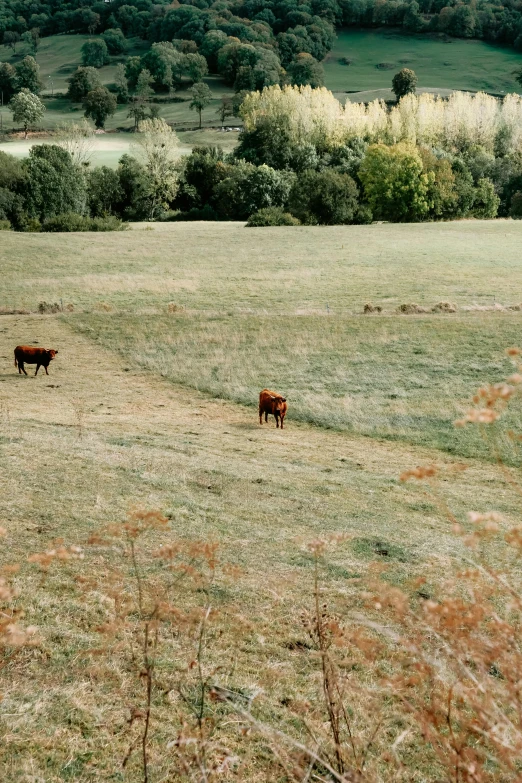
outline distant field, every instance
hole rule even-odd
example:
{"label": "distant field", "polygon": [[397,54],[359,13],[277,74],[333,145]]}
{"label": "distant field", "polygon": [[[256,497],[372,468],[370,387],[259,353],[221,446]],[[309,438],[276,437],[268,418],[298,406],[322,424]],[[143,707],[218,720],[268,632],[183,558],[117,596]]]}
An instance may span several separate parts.
{"label": "distant field", "polygon": [[[482,41],[454,39],[446,41],[426,36],[405,36],[395,32],[340,31],[333,49],[325,60],[326,84],[333,92],[369,91],[389,89],[394,73],[404,67],[414,69],[419,79],[419,88],[462,90],[483,90],[496,93],[521,91],[511,72],[522,64],[522,55],[512,49],[496,47]],[[351,60],[350,65],[341,64],[341,57]],[[388,97],[386,93],[374,97]],[[363,100],[372,99],[365,95]]]}
{"label": "distant field", "polygon": [[[115,168],[122,155],[131,154],[132,146],[135,140],[132,133],[107,133],[95,137],[90,161],[92,165],[104,165]],[[238,132],[221,132],[216,130],[204,129],[200,131],[178,132],[180,143],[178,150],[179,156],[190,154],[193,147],[202,144],[219,145],[226,151],[231,151],[237,143]],[[52,135],[38,139],[18,139],[0,144],[0,150],[17,157],[26,157],[31,147],[36,144],[47,143],[52,143]]]}

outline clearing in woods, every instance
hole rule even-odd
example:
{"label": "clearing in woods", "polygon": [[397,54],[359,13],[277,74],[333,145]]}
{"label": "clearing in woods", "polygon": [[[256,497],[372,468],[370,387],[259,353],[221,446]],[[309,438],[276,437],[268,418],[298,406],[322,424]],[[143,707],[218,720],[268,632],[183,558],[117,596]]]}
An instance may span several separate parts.
{"label": "clearing in woods", "polygon": [[[140,781],[138,759],[132,758],[124,777],[120,766],[129,744],[128,713],[137,693],[122,649],[115,648],[109,661],[90,658],[86,651],[99,645],[96,630],[104,611],[98,595],[82,594],[68,570],[53,568],[45,580],[25,559],[57,539],[81,546],[100,525],[120,521],[135,504],[168,514],[172,535],[218,541],[222,558],[241,571],[212,595],[224,635],[213,641],[212,655],[224,672],[215,676],[227,686],[248,694],[262,693],[260,714],[296,730],[281,705],[290,698],[317,698],[316,661],[295,645],[302,636],[299,614],[311,601],[313,561],[304,545],[319,536],[342,532],[354,538],[339,545],[324,574],[329,588],[351,596],[357,576],[385,557],[391,584],[405,585],[435,555],[444,571],[451,557],[462,554],[444,515],[419,486],[398,482],[402,469],[433,462],[445,470],[444,497],[461,519],[467,510],[495,508],[514,520],[519,500],[496,465],[467,456],[465,473],[449,450],[465,451],[471,441],[450,441],[448,403],[464,411],[476,386],[510,373],[502,350],[520,336],[521,312],[479,308],[510,304],[520,282],[518,222],[250,230],[238,225],[163,225],[111,235],[4,235],[1,249],[5,307],[35,310],[40,300],[72,302],[76,312],[64,315],[5,315],[0,318],[0,519],[4,529],[2,563],[22,562],[17,584],[27,623],[39,626],[43,647],[21,654],[2,671],[0,774],[5,781]],[[157,692],[151,741],[154,781],[166,779],[172,768],[167,743],[176,741],[178,705]],[[46,377],[20,377],[12,364],[15,344],[36,344],[60,350]],[[261,386],[273,386],[289,395],[286,431],[258,425],[255,404]],[[428,305],[445,298],[458,302],[457,314],[394,315],[397,304],[412,300]],[[87,553],[78,573],[103,575],[119,554],[118,546]],[[263,762],[254,752],[244,760],[243,780],[266,781]],[[244,748],[231,723],[223,732],[223,741],[243,756]],[[359,315],[367,298],[385,304],[386,316]],[[363,423],[378,414],[389,431],[365,434]],[[245,635],[231,633],[239,615],[249,621]],[[175,677],[174,662],[165,660],[163,677]],[[147,576],[156,567],[145,562]]]}

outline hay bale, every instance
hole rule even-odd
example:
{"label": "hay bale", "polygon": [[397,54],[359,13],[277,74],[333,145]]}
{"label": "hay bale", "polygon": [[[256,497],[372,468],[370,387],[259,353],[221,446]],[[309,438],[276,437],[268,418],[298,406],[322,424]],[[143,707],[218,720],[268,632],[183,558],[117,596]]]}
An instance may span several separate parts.
{"label": "hay bale", "polygon": [[365,303],[363,310],[364,315],[365,314],[380,314],[382,311],[382,307],[379,305],[373,305],[372,303],[368,302],[369,303]]}
{"label": "hay bale", "polygon": [[41,314],[55,314],[61,311],[61,305],[58,303],[50,303],[43,301],[38,304],[38,312]]}
{"label": "hay bale", "polygon": [[447,314],[452,313],[456,313],[458,308],[456,304],[448,302],[442,301],[435,305],[432,309],[432,313],[443,313]]}
{"label": "hay bale", "polygon": [[175,313],[184,311],[184,306],[176,304],[175,302],[169,302],[167,305],[167,309],[168,313]]}
{"label": "hay bale", "polygon": [[424,314],[429,312],[429,310],[415,303],[402,303],[397,309],[397,313],[410,315],[411,314]]}

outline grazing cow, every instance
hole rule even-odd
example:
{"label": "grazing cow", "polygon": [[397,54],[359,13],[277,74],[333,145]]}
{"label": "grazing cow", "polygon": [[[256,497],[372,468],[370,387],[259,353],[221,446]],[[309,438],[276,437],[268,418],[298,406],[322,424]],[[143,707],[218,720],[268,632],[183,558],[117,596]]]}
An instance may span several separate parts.
{"label": "grazing cow", "polygon": [[24,363],[37,365],[35,375],[36,376],[41,365],[45,368],[46,375],[49,375],[47,368],[51,360],[57,355],[58,351],[53,349],[37,348],[29,346],[17,346],[14,351],[14,365],[18,366],[19,374],[23,373],[27,375],[24,367]]}
{"label": "grazing cow", "polygon": [[276,425],[279,429],[279,419],[281,423],[281,429],[283,429],[283,424],[287,409],[287,404],[286,399],[276,392],[266,389],[261,391],[259,399],[259,416],[261,426],[263,413],[265,414],[265,422],[268,422],[268,415],[270,414],[274,416],[276,420]]}

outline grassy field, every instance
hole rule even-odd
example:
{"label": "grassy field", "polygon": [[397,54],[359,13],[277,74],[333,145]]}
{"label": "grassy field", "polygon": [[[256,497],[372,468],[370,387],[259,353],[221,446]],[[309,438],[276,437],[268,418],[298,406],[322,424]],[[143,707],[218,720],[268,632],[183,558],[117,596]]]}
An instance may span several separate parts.
{"label": "grassy field", "polygon": [[[394,74],[404,66],[416,70],[419,91],[425,88],[449,90],[483,90],[496,93],[519,92],[520,88],[512,74],[514,69],[520,67],[522,56],[512,49],[496,47],[482,41],[453,39],[447,41],[425,36],[405,36],[394,32],[340,31],[333,49],[325,60],[326,85],[335,93],[365,91],[362,97],[350,96],[350,100],[369,100],[373,97],[393,98],[391,91],[377,94],[366,91],[390,90],[391,80]],[[352,61],[348,66],[340,62],[343,57]]]}
{"label": "grassy field", "polygon": [[[432,462],[444,471],[443,495],[460,520],[468,509],[495,509],[516,520],[520,501],[499,467],[477,457],[480,439],[450,426],[480,383],[497,381],[510,371],[503,349],[520,341],[521,312],[478,308],[514,304],[522,281],[519,259],[521,225],[508,221],[422,225],[249,230],[238,224],[139,224],[123,235],[3,235],[0,252],[3,274],[3,308],[36,310],[40,300],[73,303],[74,311],[64,316],[6,315],[0,316],[0,467],[0,518],[4,529],[2,564],[22,561],[58,538],[81,547],[97,527],[122,520],[135,504],[167,514],[170,530],[151,534],[150,550],[171,539],[217,541],[221,560],[240,570],[219,578],[211,590],[217,623],[209,638],[208,676],[223,686],[256,697],[257,713],[305,739],[305,728],[285,705],[296,699],[318,700],[318,661],[307,649],[299,614],[312,602],[313,563],[305,544],[320,535],[346,534],[323,573],[328,590],[343,600],[355,597],[358,577],[384,559],[390,584],[405,586],[434,560],[442,574],[463,554],[441,509],[417,486],[398,482],[402,469]],[[28,624],[38,626],[42,643],[7,663],[2,672],[0,771],[9,781],[140,781],[139,761],[134,755],[123,772],[121,764],[136,731],[126,721],[141,692],[124,644],[114,642],[109,657],[97,655],[100,623],[111,623],[110,584],[116,563],[126,573],[131,565],[118,542],[86,549],[85,560],[51,568],[44,579],[26,562],[15,579]],[[176,636],[161,659],[161,681],[155,692],[150,754],[155,783],[173,775],[171,747],[175,743],[184,706],[172,685],[195,651]],[[246,748],[227,710],[217,738],[241,758],[240,781],[282,780],[269,766],[261,743]],[[19,342],[58,348],[48,376],[20,377],[12,364],[12,349]],[[290,405],[286,428],[259,427],[254,406],[259,389],[266,384],[285,391]],[[408,740],[401,751],[412,768],[411,781],[435,779],[421,748]],[[457,303],[457,314],[395,315],[397,305],[413,301],[430,307],[441,299]],[[149,584],[159,576],[157,560],[140,554],[140,565]],[[369,300],[384,306],[384,316],[362,316],[362,305]],[[168,314],[169,301],[184,309]],[[468,470],[457,470],[464,453]]]}

